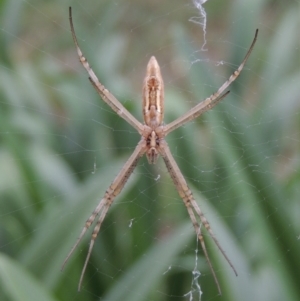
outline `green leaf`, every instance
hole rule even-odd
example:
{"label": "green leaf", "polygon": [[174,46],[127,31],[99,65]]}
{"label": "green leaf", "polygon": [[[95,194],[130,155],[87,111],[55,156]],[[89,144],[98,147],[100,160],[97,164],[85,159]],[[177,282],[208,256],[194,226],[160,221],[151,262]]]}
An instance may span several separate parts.
{"label": "green leaf", "polygon": [[53,301],[58,300],[50,295],[49,292],[39,280],[34,277],[23,268],[20,263],[15,261],[11,259],[7,256],[1,252],[0,257],[0,292],[1,300],[20,301]]}

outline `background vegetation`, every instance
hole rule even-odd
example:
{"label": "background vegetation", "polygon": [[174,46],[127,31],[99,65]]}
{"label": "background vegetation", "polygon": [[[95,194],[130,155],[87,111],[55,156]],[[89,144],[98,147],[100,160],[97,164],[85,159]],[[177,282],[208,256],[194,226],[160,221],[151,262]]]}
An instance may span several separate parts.
{"label": "background vegetation", "polygon": [[[84,7],[79,1],[13,1],[0,1],[0,169],[0,300],[192,300],[198,300],[197,282],[203,292],[202,300],[220,299],[208,267],[196,245],[196,238],[184,207],[161,161],[157,166],[149,166],[143,158],[124,191],[110,210],[99,235],[84,279],[82,292],[77,293],[77,284],[87,251],[90,233],[85,238],[62,273],[60,269],[65,256],[76,239],[85,221],[134,148],[140,137],[102,102],[87,80],[87,76],[78,61],[68,26],[68,5],[73,7],[75,28],[82,48],[100,79],[134,115],[141,119],[141,87],[146,64],[151,55],[155,55],[161,65],[166,87],[166,122],[170,121],[216,90],[241,61],[254,36],[255,28],[260,29],[257,45],[241,76],[230,89],[231,93],[220,105],[194,122],[173,133],[168,139],[173,154],[210,222],[221,244],[237,269],[239,276],[235,276],[207,236],[207,243],[223,292],[222,300],[300,300],[300,235],[299,182],[300,178],[299,133],[300,120],[299,109],[300,82],[299,55],[299,1],[230,1],[210,0],[205,5],[207,16],[207,51],[200,51],[204,41],[201,26],[187,20],[199,14],[191,1],[85,1]],[[196,262],[200,277],[192,273]]]}

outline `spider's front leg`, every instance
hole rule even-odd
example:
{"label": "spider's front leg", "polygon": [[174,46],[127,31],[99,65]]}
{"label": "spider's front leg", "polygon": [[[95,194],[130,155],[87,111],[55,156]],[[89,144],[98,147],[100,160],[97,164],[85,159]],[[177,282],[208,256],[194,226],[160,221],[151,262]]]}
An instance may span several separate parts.
{"label": "spider's front leg", "polygon": [[196,218],[195,213],[199,218],[201,222],[204,226],[222,254],[236,275],[238,275],[234,267],[216,238],[211,228],[209,223],[205,217],[202,211],[195,200],[192,193],[187,184],[176,162],[171,153],[167,143],[164,139],[161,139],[160,144],[158,150],[163,159],[175,185],[179,194],[183,201],[186,207],[193,225],[202,247],[203,251],[212,273],[220,295],[221,293],[221,289],[216,275],[208,255],[203,236],[201,230],[200,226]]}
{"label": "spider's front leg", "polygon": [[136,166],[140,157],[147,151],[146,142],[144,138],[142,138],[136,147],[134,151],[123,167],[115,179],[107,190],[104,196],[96,208],[86,222],[84,227],[80,235],[64,261],[62,267],[62,271],[65,265],[77,247],[86,232],[93,223],[98,215],[100,214],[100,216],[93,231],[88,252],[80,278],[78,287],[78,291],[80,291],[81,286],[83,278],[86,268],[88,262],[97,236],[100,230],[103,221],[109,209],[115,198],[122,190],[126,183]]}

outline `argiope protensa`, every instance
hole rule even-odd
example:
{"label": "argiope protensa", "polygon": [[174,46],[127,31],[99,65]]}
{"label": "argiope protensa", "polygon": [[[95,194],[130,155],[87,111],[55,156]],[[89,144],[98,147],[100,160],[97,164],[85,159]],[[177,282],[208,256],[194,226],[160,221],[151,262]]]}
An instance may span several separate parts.
{"label": "argiope protensa", "polygon": [[200,225],[195,216],[197,216],[206,229],[220,251],[236,275],[238,275],[234,267],[217,240],[211,228],[209,223],[195,200],[177,164],[172,155],[165,138],[169,133],[188,122],[196,118],[216,105],[226,96],[228,95],[229,91],[223,93],[226,88],[238,77],[251,53],[257,39],[258,31],[257,29],[254,39],[244,59],[240,65],[223,85],[213,94],[195,106],[183,115],[166,125],[163,123],[164,107],[164,86],[163,81],[158,63],[154,55],[149,60],[143,85],[143,111],[144,123],[139,122],[99,81],[79,47],[72,20],[72,12],[70,6],[69,11],[69,18],[72,35],[80,61],[88,73],[90,81],[103,100],[121,117],[137,130],[141,137],[141,139],[130,157],[105,193],[104,196],[86,222],[84,227],[79,237],[64,261],[62,269],[97,216],[100,214],[99,218],[93,231],[88,252],[81,275],[78,288],[80,290],[84,274],[97,236],[103,221],[109,209],[115,198],[122,190],[125,184],[135,168],[140,158],[145,154],[148,160],[149,164],[155,164],[160,154],[164,161],[172,179],[186,207],[196,233],[213,276],[220,295],[221,293],[220,286],[207,252]]}

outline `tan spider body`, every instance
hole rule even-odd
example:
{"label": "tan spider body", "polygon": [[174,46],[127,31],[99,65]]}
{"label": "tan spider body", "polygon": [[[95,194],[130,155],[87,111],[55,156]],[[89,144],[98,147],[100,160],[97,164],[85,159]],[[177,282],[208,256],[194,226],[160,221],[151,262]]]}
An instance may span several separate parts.
{"label": "tan spider body", "polygon": [[253,48],[257,38],[258,30],[256,31],[254,39],[244,59],[239,67],[219,89],[217,92],[198,104],[183,115],[167,125],[163,125],[164,109],[164,85],[159,66],[154,56],[150,58],[147,68],[143,86],[143,108],[144,124],[140,123],[100,82],[80,50],[75,33],[72,20],[71,7],[69,13],[71,31],[80,61],[89,74],[89,79],[102,99],[119,115],[136,129],[142,137],[134,151],[110,186],[92,214],[88,219],[79,237],[63,263],[62,269],[97,216],[99,217],[93,232],[88,252],[77,289],[80,290],[85,270],[91,254],[95,240],[99,232],[102,223],[114,199],[121,191],[136,166],[139,159],[146,153],[149,164],[155,164],[160,154],[163,159],[180,196],[184,202],[209,266],[212,273],[220,294],[221,294],[220,286],[207,252],[200,225],[196,217],[197,216],[210,235],[220,251],[237,276],[237,272],[217,240],[211,228],[209,223],[195,200],[178,166],[171,153],[165,138],[172,131],[209,110],[222,100],[230,91],[223,93],[226,88],[238,77],[246,62]]}

